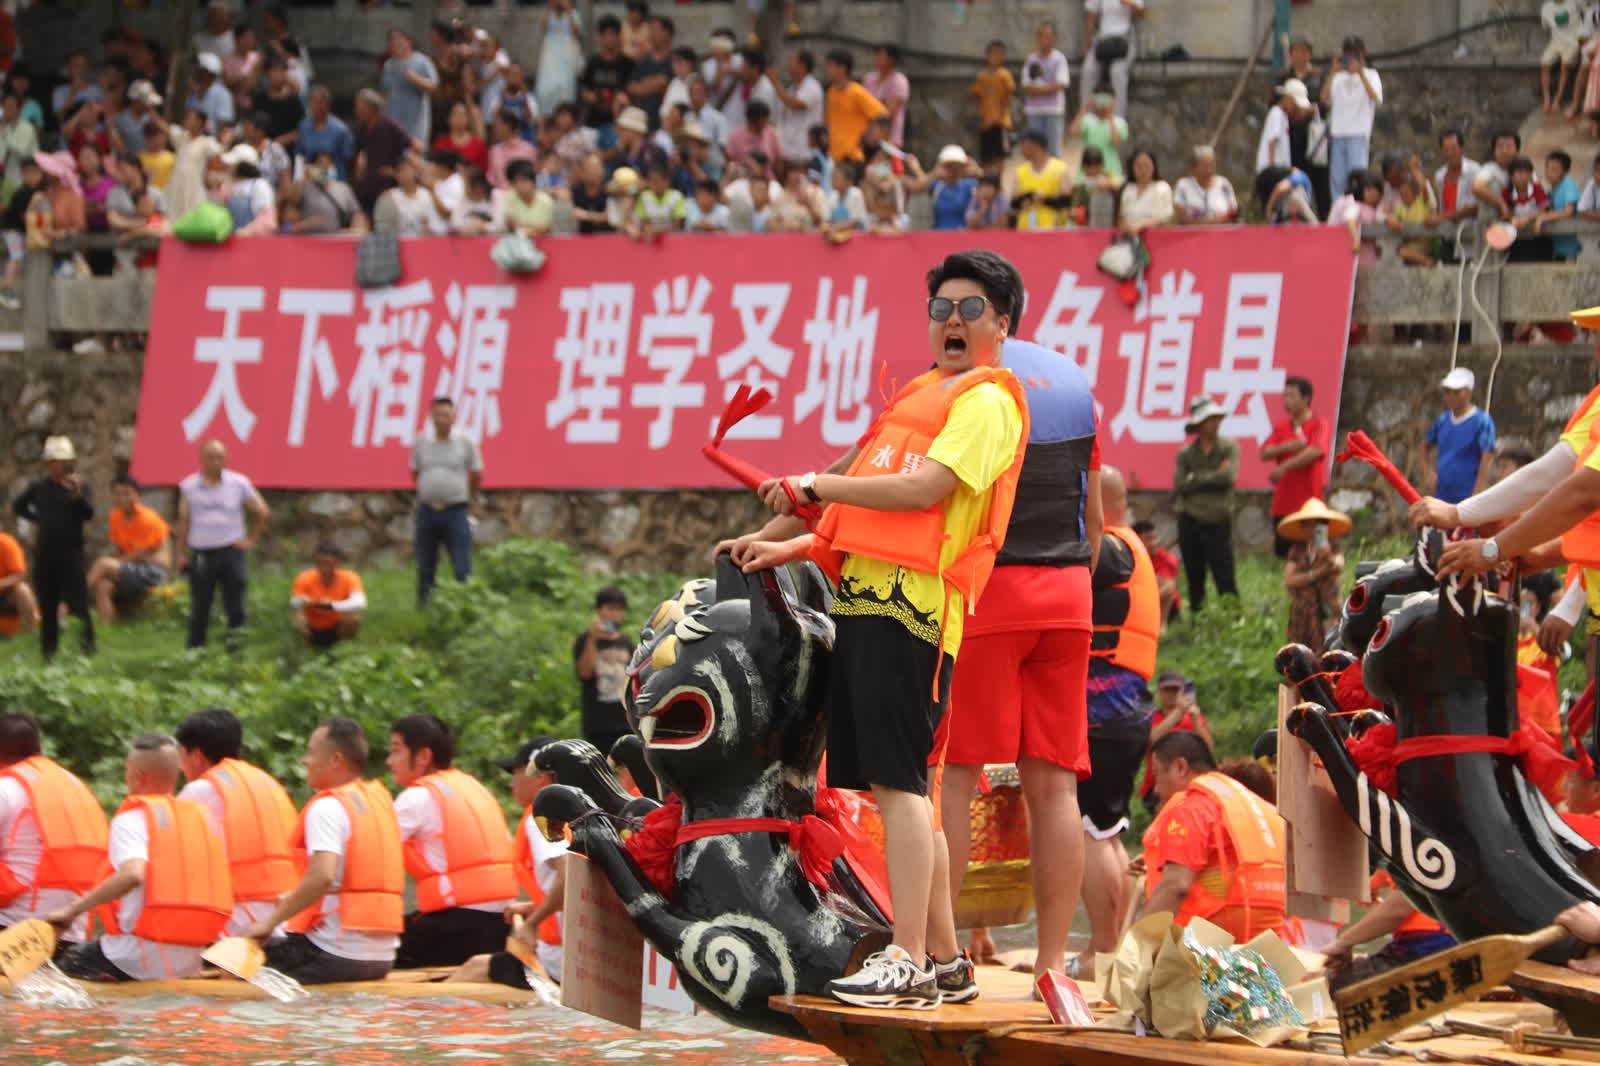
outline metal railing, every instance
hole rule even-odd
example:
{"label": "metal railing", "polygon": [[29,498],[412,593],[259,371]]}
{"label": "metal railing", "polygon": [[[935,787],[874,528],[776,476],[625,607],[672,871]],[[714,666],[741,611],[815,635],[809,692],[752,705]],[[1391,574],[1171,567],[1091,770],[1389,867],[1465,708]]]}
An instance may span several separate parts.
{"label": "metal railing", "polygon": [[[1476,223],[1437,227],[1408,226],[1397,232],[1384,225],[1363,226],[1362,239],[1378,246],[1379,259],[1358,271],[1355,290],[1354,321],[1366,325],[1409,324],[1447,324],[1459,321],[1507,323],[1564,321],[1570,309],[1600,301],[1600,220],[1573,219],[1546,226],[1540,236],[1576,236],[1580,250],[1576,259],[1558,262],[1509,262],[1505,253],[1485,250],[1481,229]],[[152,239],[121,243],[113,234],[86,234],[63,240],[48,251],[29,251],[21,270],[22,332],[26,350],[48,350],[58,334],[146,333],[157,276],[154,270],[130,269],[132,258],[157,246]],[[1431,268],[1403,264],[1396,253],[1401,242],[1421,237],[1441,239],[1453,247],[1454,260]],[[76,256],[109,250],[127,262],[109,276],[84,276],[70,268]],[[914,230],[927,227],[930,215],[925,195],[907,203]],[[558,202],[556,233],[575,233],[570,204]],[[1091,212],[1091,222],[1102,223],[1110,216],[1104,210]],[[732,234],[726,240],[761,239],[760,235]],[[1479,329],[1474,340],[1485,343],[1493,334]]]}

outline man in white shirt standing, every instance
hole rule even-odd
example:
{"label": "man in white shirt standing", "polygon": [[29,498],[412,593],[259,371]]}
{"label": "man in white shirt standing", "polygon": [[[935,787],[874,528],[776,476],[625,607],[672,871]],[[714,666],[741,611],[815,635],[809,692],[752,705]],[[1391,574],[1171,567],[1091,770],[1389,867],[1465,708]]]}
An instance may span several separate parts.
{"label": "man in white shirt standing", "polygon": [[810,161],[809,130],[824,123],[825,92],[820,82],[814,75],[814,56],[809,50],[799,49],[790,54],[788,60],[789,88],[785,89],[779,82],[775,72],[769,69],[768,74],[781,105],[778,112],[777,125],[782,154],[787,167],[804,169]]}
{"label": "man in white shirt standing", "polygon": [[1343,41],[1339,69],[1324,81],[1322,102],[1328,113],[1330,188],[1335,195],[1342,195],[1350,172],[1368,167],[1371,135],[1377,106],[1383,102],[1382,84],[1378,72],[1366,65],[1365,47],[1361,38],[1352,36]]}
{"label": "man in white shirt standing", "polygon": [[1477,203],[1472,194],[1472,185],[1480,168],[1479,164],[1466,156],[1461,131],[1452,128],[1440,133],[1439,140],[1440,156],[1444,163],[1435,171],[1434,181],[1438,212],[1438,221],[1456,222],[1472,218],[1477,211]]}
{"label": "man in white shirt standing", "polygon": [[1066,125],[1065,91],[1070,83],[1070,67],[1064,55],[1056,48],[1057,30],[1053,21],[1043,21],[1036,30],[1036,48],[1022,63],[1022,88],[1026,129],[1037,132],[1045,138],[1045,147],[1050,156],[1060,156]]}
{"label": "man in white shirt standing", "polygon": [[[246,554],[257,545],[270,516],[270,509],[247,476],[226,468],[226,448],[219,440],[207,441],[200,449],[201,470],[181,481],[176,540],[179,545],[178,570],[188,572],[191,599],[187,643],[189,649],[206,644],[213,597],[220,583],[230,637],[246,623],[245,600],[247,585]],[[250,518],[250,528],[246,531],[246,516]]]}
{"label": "man in white shirt standing", "polygon": [[318,792],[302,811],[296,844],[306,855],[305,869],[299,884],[278,902],[271,914],[247,928],[242,935],[266,942],[282,923],[292,920],[286,939],[265,945],[268,965],[304,984],[382,979],[392,969],[403,923],[404,876],[398,827],[392,800],[381,782],[363,779],[370,748],[359,723],[342,715],[325,721],[311,734],[303,761],[308,784]]}
{"label": "man in white shirt standing", "polygon": [[[1550,39],[1540,58],[1540,82],[1543,112],[1554,113],[1559,110],[1570,73],[1577,69],[1580,51],[1582,14],[1577,0],[1545,0],[1541,8],[1541,23],[1550,34]],[[1551,91],[1551,75],[1559,62],[1559,70],[1553,97]]]}
{"label": "man in white shirt standing", "polygon": [[1297,78],[1289,78],[1280,86],[1277,105],[1270,109],[1264,121],[1257,151],[1255,170],[1257,174],[1270,167],[1291,167],[1290,132],[1291,123],[1300,115],[1309,112],[1312,106],[1304,83]]}
{"label": "man in white shirt standing", "polygon": [[1103,69],[1109,68],[1115,101],[1115,114],[1125,118],[1127,113],[1128,87],[1131,65],[1136,55],[1136,38],[1133,25],[1134,18],[1145,14],[1145,0],[1085,0],[1085,49],[1080,86],[1080,107],[1087,108],[1092,94],[1097,91]]}
{"label": "man in white shirt standing", "polygon": [[[147,733],[134,740],[124,765],[128,797],[110,823],[108,858],[112,873],[79,900],[50,914],[46,919],[59,928],[70,927],[79,917],[98,907],[107,930],[104,936],[69,949],[57,962],[67,976],[94,981],[166,980],[196,977],[202,968],[201,953],[222,934],[233,909],[232,887],[222,843],[211,830],[205,812],[196,804],[172,797],[180,772],[178,748],[172,737]],[[151,877],[150,868],[182,869],[184,876]]]}

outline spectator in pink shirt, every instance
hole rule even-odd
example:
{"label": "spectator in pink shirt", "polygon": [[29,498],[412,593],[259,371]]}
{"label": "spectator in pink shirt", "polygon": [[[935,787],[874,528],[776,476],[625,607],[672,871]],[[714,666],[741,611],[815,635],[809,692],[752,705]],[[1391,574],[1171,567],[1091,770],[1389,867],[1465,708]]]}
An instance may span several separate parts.
{"label": "spectator in pink shirt", "polygon": [[886,43],[878,46],[874,59],[875,69],[862,78],[862,84],[887,110],[893,119],[890,140],[895,147],[903,147],[906,109],[909,101],[910,87],[908,77],[898,69],[900,50],[895,44]]}
{"label": "spectator in pink shirt", "polygon": [[536,162],[537,154],[532,144],[520,137],[517,131],[517,119],[513,113],[502,111],[496,113],[490,127],[492,143],[488,150],[486,175],[491,187],[498,189],[509,188],[509,182],[506,176],[506,168],[511,162],[520,159]]}
{"label": "spectator in pink shirt", "polygon": [[782,159],[781,146],[777,132],[770,119],[770,108],[764,100],[752,100],[746,107],[746,123],[729,134],[726,147],[726,155],[729,162],[749,161],[754,153],[761,153],[769,162],[765,168],[766,177],[774,177],[769,161]]}

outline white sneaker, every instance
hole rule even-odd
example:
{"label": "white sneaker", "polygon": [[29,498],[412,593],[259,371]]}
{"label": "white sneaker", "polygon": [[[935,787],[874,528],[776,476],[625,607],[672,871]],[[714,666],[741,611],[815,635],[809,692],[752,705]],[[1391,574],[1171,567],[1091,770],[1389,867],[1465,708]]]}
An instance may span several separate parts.
{"label": "white sneaker", "polygon": [[21,302],[18,296],[13,292],[4,290],[0,290],[0,308],[13,311],[20,310]]}
{"label": "white sneaker", "polygon": [[880,1009],[930,1010],[939,1007],[942,998],[938,987],[935,967],[930,962],[925,968],[919,966],[910,954],[898,946],[890,945],[887,949],[869,956],[860,970],[853,974],[830,982],[827,989],[833,997],[848,1005]]}
{"label": "white sneaker", "polygon": [[91,336],[74,344],[72,349],[75,354],[97,354],[105,352],[105,348],[97,338]]}

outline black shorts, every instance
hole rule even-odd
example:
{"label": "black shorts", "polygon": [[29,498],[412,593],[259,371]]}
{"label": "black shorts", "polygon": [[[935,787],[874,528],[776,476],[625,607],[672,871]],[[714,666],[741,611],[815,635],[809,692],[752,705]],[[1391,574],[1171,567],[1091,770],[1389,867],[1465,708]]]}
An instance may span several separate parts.
{"label": "black shorts", "polygon": [[988,163],[1006,159],[1009,154],[1009,131],[1002,126],[983,128],[980,132],[978,146],[978,158],[980,163]]}
{"label": "black shorts", "polygon": [[356,960],[334,955],[323,950],[302,934],[290,934],[282,940],[266,943],[265,948],[266,964],[304,985],[337,983],[383,979],[394,966],[389,960]]}
{"label": "black shorts", "polygon": [[115,966],[105,955],[101,948],[99,939],[75,945],[63,953],[59,953],[54,961],[67,976],[80,980],[104,982],[128,982],[136,979]]}
{"label": "black shorts", "polygon": [[307,639],[310,646],[322,649],[330,648],[337,644],[341,639],[338,626],[325,629],[307,629]]}
{"label": "black shorts", "polygon": [[131,604],[142,600],[149,590],[166,582],[169,577],[168,571],[158,564],[146,561],[124,562],[118,568],[113,597],[116,603]]}
{"label": "black shorts", "polygon": [[1103,729],[1091,725],[1087,736],[1092,770],[1089,777],[1079,781],[1078,799],[1086,830],[1102,839],[1127,829],[1130,802],[1149,741],[1150,719],[1130,723],[1118,723]]}
{"label": "black shorts", "polygon": [[[836,616],[836,640],[830,667],[830,701],[827,748],[827,782],[830,786],[863,791],[875,785],[926,796],[928,792],[928,764],[935,732],[948,704],[955,661],[932,644],[913,636],[903,625],[885,617]],[[932,695],[936,671],[938,678],[938,698]]]}
{"label": "black shorts", "polygon": [[407,915],[395,962],[395,969],[406,969],[457,966],[475,956],[503,950],[509,929],[503,913],[457,907],[427,913],[415,912]]}

